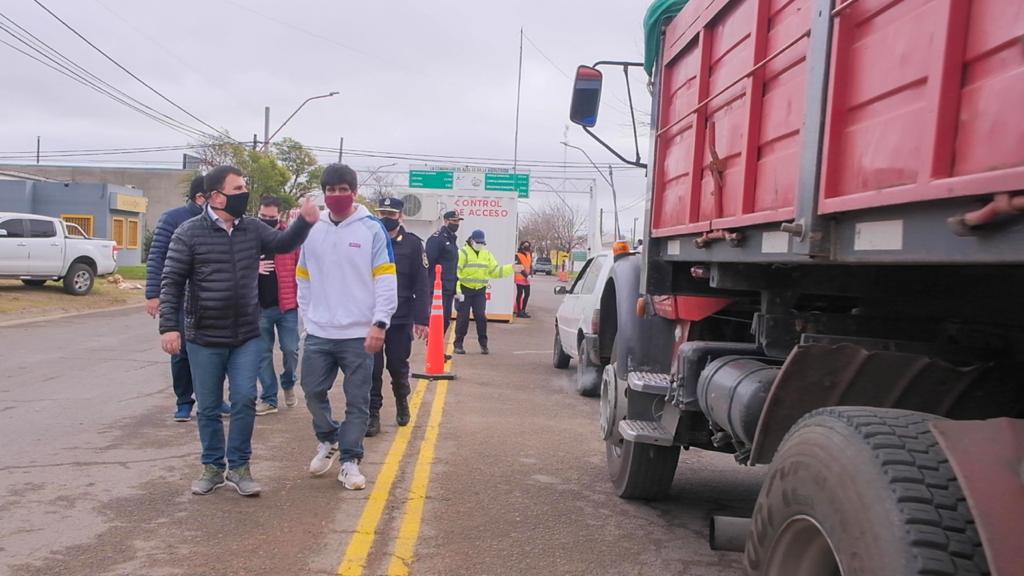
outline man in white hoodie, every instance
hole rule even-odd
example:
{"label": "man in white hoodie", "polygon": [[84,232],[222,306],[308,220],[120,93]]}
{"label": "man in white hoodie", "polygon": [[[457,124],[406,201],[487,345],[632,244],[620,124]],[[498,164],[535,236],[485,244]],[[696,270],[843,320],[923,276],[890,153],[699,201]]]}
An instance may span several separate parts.
{"label": "man in white hoodie", "polygon": [[[323,171],[321,184],[327,209],[312,229],[301,253],[296,271],[299,310],[307,333],[301,363],[301,383],[319,444],[317,453],[310,464],[310,473],[317,476],[327,473],[340,456],[342,464],[338,479],[347,489],[365,489],[366,479],[357,466],[363,455],[363,440],[368,424],[374,353],[381,350],[390,319],[397,306],[396,268],[389,237],[382,224],[365,207],[354,202],[357,192],[356,172],[345,164],[332,164]],[[333,417],[328,394],[340,369],[344,375],[343,388],[346,401],[345,420],[339,424]]]}

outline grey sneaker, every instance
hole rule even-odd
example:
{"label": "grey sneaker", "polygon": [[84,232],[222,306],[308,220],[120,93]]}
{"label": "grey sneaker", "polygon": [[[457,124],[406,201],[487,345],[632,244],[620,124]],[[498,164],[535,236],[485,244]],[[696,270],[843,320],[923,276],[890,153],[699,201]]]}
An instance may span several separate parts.
{"label": "grey sneaker", "polygon": [[195,495],[206,495],[210,494],[217,488],[225,485],[225,475],[224,471],[211,464],[204,465],[202,474],[200,478],[192,482],[191,487],[191,493]]}
{"label": "grey sneaker", "polygon": [[257,400],[255,408],[255,413],[257,416],[271,414],[278,412],[278,408],[274,405],[269,403],[262,400]]}
{"label": "grey sneaker", "polygon": [[258,496],[261,491],[261,487],[252,477],[249,465],[244,465],[237,469],[229,470],[225,476],[226,483],[234,487],[240,495],[247,496]]}
{"label": "grey sneaker", "polygon": [[291,389],[283,390],[285,405],[288,407],[295,407],[297,404],[297,397],[295,393],[294,388]]}

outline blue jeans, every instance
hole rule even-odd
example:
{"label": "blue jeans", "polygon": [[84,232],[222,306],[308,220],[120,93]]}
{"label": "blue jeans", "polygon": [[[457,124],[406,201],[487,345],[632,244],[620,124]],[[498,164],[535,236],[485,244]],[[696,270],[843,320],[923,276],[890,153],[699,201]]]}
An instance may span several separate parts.
{"label": "blue jeans", "polygon": [[[192,376],[187,353],[187,347],[183,347],[179,354],[172,355],[170,362],[172,377],[172,386],[177,399],[177,407],[188,405],[190,412],[194,404]],[[179,310],[179,326],[185,326],[184,308]]]}
{"label": "blue jeans", "polygon": [[[256,337],[237,347],[217,347],[203,346],[190,341],[186,343],[198,407],[197,411],[199,435],[202,446],[201,460],[204,465],[210,464],[223,469],[226,461],[229,468],[235,469],[248,463],[252,453],[251,442],[255,419],[256,383],[259,362],[265,346],[262,338]],[[231,420],[225,449],[224,428],[220,410],[223,400],[224,380],[226,376],[229,382],[229,399],[231,406]]]}
{"label": "blue jeans", "polygon": [[283,357],[283,371],[280,377],[280,386],[285,390],[290,390],[295,386],[299,346],[298,321],[298,311],[294,309],[284,312],[278,307],[261,309],[260,330],[266,347],[259,369],[259,381],[263,389],[260,398],[265,402],[274,406],[278,405],[278,381],[273,364],[273,349],[275,341],[275,326]]}
{"label": "blue jeans", "polygon": [[[363,439],[368,425],[373,356],[364,350],[364,338],[342,339],[327,339],[307,334],[303,351],[300,384],[304,392],[307,408],[313,418],[313,426],[317,439],[322,442],[339,442],[342,462],[357,461],[363,458]],[[328,393],[333,386],[339,367],[344,374],[343,387],[346,401],[345,420],[339,424],[333,417]]]}

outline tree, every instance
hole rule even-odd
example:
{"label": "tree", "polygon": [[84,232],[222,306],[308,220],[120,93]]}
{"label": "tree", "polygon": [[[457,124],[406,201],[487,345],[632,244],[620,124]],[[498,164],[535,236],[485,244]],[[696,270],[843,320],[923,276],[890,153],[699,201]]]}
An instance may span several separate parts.
{"label": "tree", "polygon": [[586,241],[586,236],[583,232],[586,224],[586,220],[582,213],[560,201],[548,203],[537,210],[521,216],[519,230],[520,241],[529,240],[541,253],[551,249],[568,253],[584,245]]}
{"label": "tree", "polygon": [[291,174],[291,180],[287,188],[288,195],[295,197],[319,186],[319,176],[314,181],[310,178],[312,171],[318,167],[318,162],[314,154],[299,142],[291,138],[285,137],[280,141],[273,144],[274,155],[279,163],[285,167]]}
{"label": "tree", "polygon": [[360,195],[372,199],[375,203],[381,199],[394,196],[394,190],[397,186],[392,175],[388,174],[374,173],[365,181],[360,186]]}
{"label": "tree", "polygon": [[[196,144],[196,153],[206,170],[221,165],[233,165],[245,173],[250,193],[249,212],[255,213],[262,198],[272,196],[280,198],[286,210],[296,205],[296,191],[304,191],[303,184],[309,180],[316,165],[315,157],[298,142],[290,139],[283,139],[282,144],[282,152],[276,149],[288,162],[292,162],[290,169],[273,154],[253,149],[241,143],[232,140],[208,138]],[[291,170],[302,171],[298,178]],[[319,175],[314,181],[319,184]]]}

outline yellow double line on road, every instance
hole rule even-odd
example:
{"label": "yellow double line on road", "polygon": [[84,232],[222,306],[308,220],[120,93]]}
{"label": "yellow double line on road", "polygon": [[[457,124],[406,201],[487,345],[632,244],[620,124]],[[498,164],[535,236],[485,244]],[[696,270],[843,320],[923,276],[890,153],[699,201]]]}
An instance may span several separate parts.
{"label": "yellow double line on road", "polygon": [[[410,421],[408,425],[400,428],[390,448],[339,568],[338,574],[344,576],[362,576],[375,540],[380,522],[401,464],[407,450],[429,382],[420,379],[410,401]],[[388,570],[389,575],[408,576],[420,530],[433,460],[448,387],[448,381],[437,381],[428,422],[415,467],[412,483],[403,511],[398,535]],[[449,361],[446,371],[451,369]]]}

